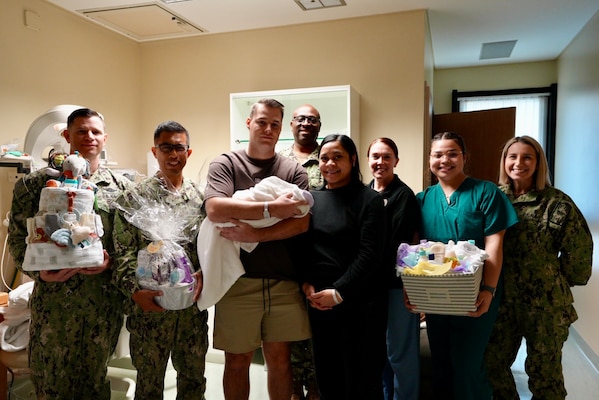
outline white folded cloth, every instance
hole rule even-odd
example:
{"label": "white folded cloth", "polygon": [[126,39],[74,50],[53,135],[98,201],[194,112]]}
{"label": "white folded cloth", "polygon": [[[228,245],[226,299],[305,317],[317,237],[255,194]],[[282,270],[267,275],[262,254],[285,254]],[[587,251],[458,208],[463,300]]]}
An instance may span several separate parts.
{"label": "white folded cloth", "polygon": [[19,286],[9,293],[8,307],[0,307],[0,313],[4,315],[4,320],[0,324],[0,348],[5,351],[14,352],[27,348],[29,340],[29,325],[31,313],[28,305],[31,294],[33,290],[34,281],[30,281]]}
{"label": "white folded cloth", "polygon": [[29,319],[27,322],[16,326],[10,326],[0,322],[0,348],[5,351],[14,352],[27,348],[29,340]]}
{"label": "white folded cloth", "polygon": [[[242,243],[226,239],[221,236],[218,227],[235,226],[231,223],[215,223],[206,218],[201,225],[197,240],[198,254],[203,275],[203,288],[197,304],[200,310],[204,310],[217,303],[241,275],[245,273],[244,269],[239,257],[241,248],[248,252],[253,251],[259,243]],[[272,201],[282,195],[291,193],[294,200],[306,200],[309,204],[299,207],[302,212],[297,218],[303,217],[309,212],[313,202],[312,195],[306,190],[302,190],[296,185],[285,181],[275,176],[271,176],[264,179],[252,188],[235,192],[233,198],[259,202]],[[255,220],[240,220],[257,228],[263,228],[276,224],[281,219],[274,217]]]}

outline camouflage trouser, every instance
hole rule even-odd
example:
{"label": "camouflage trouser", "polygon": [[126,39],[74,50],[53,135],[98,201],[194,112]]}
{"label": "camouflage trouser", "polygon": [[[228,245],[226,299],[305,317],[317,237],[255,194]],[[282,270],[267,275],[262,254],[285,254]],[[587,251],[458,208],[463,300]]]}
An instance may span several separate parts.
{"label": "camouflage trouser", "polygon": [[486,361],[489,379],[493,387],[493,400],[510,400],[519,399],[513,375],[510,368],[516,357],[521,344],[522,338],[526,339],[527,356],[525,363],[525,370],[529,378],[528,385],[534,399],[553,400],[565,400],[566,394],[562,369],[562,352],[563,344],[567,340],[569,327],[576,318],[576,314],[572,306],[558,309],[551,308],[530,310],[525,305],[505,303],[500,306],[499,314],[486,353]]}
{"label": "camouflage trouser", "polygon": [[115,348],[123,321],[122,301],[118,294],[106,290],[102,296],[92,293],[94,288],[85,282],[81,284],[80,289],[88,294],[84,296],[77,290],[72,290],[62,283],[51,284],[38,282],[31,300],[31,316],[29,354],[31,377],[38,399],[58,400],[65,399],[89,399],[110,400],[110,384],[106,376],[107,369],[106,364]]}
{"label": "camouflage trouser", "polygon": [[294,388],[299,388],[303,385],[306,389],[310,386],[316,388],[316,381],[315,372],[312,354],[312,343],[311,338],[303,341],[293,342],[291,344],[291,362]]}
{"label": "camouflage trouser", "polygon": [[138,308],[127,318],[127,328],[130,333],[130,349],[133,364],[137,370],[136,399],[153,400],[163,399],[164,385],[164,378],[169,357],[177,373],[177,399],[203,400],[206,387],[205,370],[205,358],[208,347],[207,326],[207,311],[201,311],[194,305],[184,310],[144,313]]}

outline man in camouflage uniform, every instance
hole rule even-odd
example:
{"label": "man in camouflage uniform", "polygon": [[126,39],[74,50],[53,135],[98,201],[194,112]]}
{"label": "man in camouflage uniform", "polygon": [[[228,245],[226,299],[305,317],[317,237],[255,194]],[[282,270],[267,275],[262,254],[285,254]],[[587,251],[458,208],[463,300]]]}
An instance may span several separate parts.
{"label": "man in camouflage uniform", "polygon": [[[296,109],[293,113],[290,125],[294,138],[294,142],[289,148],[282,150],[280,154],[298,162],[307,170],[310,190],[314,190],[323,186],[323,179],[319,167],[319,153],[320,147],[317,141],[321,126],[320,113],[316,108],[309,104],[305,104]],[[293,391],[291,400],[318,400],[319,396],[312,356],[312,348],[311,339],[298,342],[293,342],[291,346],[291,358],[293,378]],[[307,392],[304,398],[304,387]]]}
{"label": "man in camouflage uniform", "polygon": [[158,162],[160,169],[155,176],[146,179],[117,199],[118,209],[114,224],[114,236],[117,255],[116,282],[128,299],[127,306],[127,328],[130,333],[130,349],[133,364],[137,370],[136,399],[163,399],[164,378],[169,356],[177,373],[177,399],[203,400],[206,386],[205,371],[205,358],[208,346],[207,311],[200,311],[195,304],[185,309],[175,310],[165,310],[154,301],[155,296],[163,295],[160,291],[141,289],[136,276],[138,250],[151,249],[147,233],[133,222],[127,222],[131,215],[146,215],[146,222],[157,224],[165,222],[153,220],[151,211],[139,206],[141,199],[151,200],[150,204],[166,208],[178,217],[185,218],[185,227],[176,234],[187,239],[179,241],[196,270],[195,276],[197,281],[195,299],[196,301],[202,288],[202,279],[198,260],[196,240],[199,227],[205,215],[202,209],[203,197],[196,184],[183,177],[183,169],[192,151],[189,147],[189,135],[186,129],[175,121],[168,121],[158,125],[155,131],[152,151]]}
{"label": "man in camouflage uniform", "polygon": [[[77,151],[90,162],[90,181],[97,185],[95,212],[100,215],[105,232],[102,238],[104,250],[104,263],[98,267],[63,269],[45,270],[26,273],[36,281],[30,301],[31,313],[29,356],[31,377],[38,399],[110,399],[110,384],[106,377],[107,363],[116,346],[123,321],[123,298],[111,283],[112,273],[111,267],[113,254],[112,237],[113,202],[120,192],[132,185],[129,180],[100,165],[100,155],[107,138],[103,117],[91,109],[78,109],[68,117],[67,127],[62,134],[70,146],[71,153]],[[12,204],[8,240],[10,251],[18,268],[22,266],[26,249],[27,219],[33,217],[38,211],[41,191],[50,177],[43,168],[28,175],[15,184]]]}
{"label": "man in camouflage uniform", "polygon": [[280,154],[298,162],[306,169],[309,181],[309,188],[313,190],[321,187],[323,183],[323,179],[320,172],[318,155],[320,147],[317,141],[321,126],[320,113],[311,105],[307,104],[301,106],[293,112],[290,125],[294,138],[294,143],[288,148],[280,151]]}

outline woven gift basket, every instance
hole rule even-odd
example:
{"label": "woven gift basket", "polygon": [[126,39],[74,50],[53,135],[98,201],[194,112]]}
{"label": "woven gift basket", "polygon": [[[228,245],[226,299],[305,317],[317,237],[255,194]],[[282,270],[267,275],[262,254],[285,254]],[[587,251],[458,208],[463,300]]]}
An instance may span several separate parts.
{"label": "woven gift basket", "polygon": [[446,244],[422,241],[420,245],[411,246],[403,243],[398,250],[398,274],[402,279],[405,291],[416,312],[450,315],[466,315],[470,312],[476,311],[475,303],[481,286],[484,260],[489,257],[484,250],[479,249],[471,242],[462,241],[457,244],[451,241]]}

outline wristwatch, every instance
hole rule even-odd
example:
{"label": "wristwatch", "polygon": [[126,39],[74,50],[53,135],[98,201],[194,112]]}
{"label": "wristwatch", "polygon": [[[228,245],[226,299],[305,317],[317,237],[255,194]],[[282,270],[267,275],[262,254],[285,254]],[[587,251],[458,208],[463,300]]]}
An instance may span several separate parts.
{"label": "wristwatch", "polygon": [[481,287],[481,291],[487,291],[491,293],[493,297],[495,296],[496,288],[491,286],[483,285]]}
{"label": "wristwatch", "polygon": [[271,215],[270,215],[268,207],[268,202],[264,202],[263,217],[266,218],[270,218]]}

